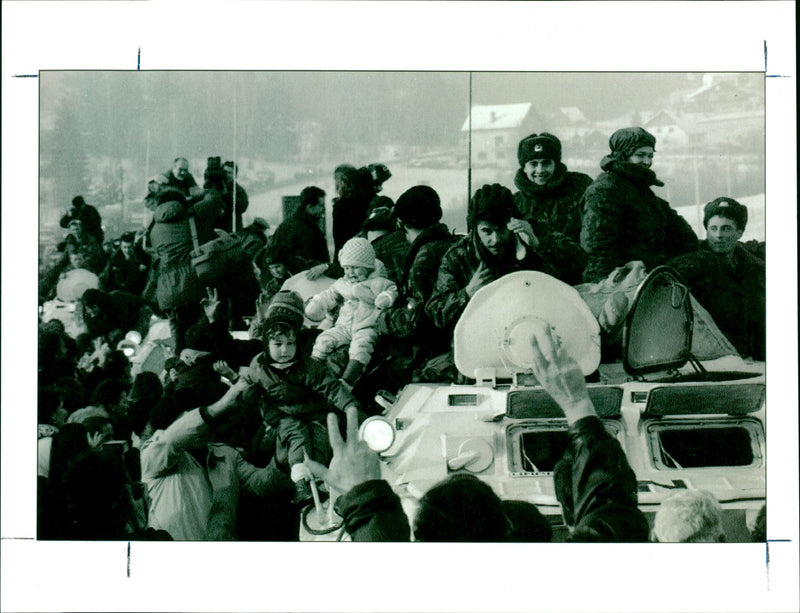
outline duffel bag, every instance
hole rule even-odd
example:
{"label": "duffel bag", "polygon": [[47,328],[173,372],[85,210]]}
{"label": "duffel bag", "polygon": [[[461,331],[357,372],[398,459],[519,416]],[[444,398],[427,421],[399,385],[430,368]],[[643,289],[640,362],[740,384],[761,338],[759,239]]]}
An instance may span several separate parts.
{"label": "duffel bag", "polygon": [[198,242],[195,221],[193,216],[189,219],[194,249],[191,253],[191,262],[200,281],[205,284],[213,283],[230,271],[232,266],[236,265],[243,257],[241,237],[234,234],[230,234],[220,229],[215,229],[218,237],[200,245]]}

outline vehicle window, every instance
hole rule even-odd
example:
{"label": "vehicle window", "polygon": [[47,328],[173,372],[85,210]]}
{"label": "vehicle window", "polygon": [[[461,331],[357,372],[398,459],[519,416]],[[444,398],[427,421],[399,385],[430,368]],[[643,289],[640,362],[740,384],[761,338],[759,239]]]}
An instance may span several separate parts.
{"label": "vehicle window", "polygon": [[673,426],[664,424],[651,427],[649,442],[654,462],[658,468],[669,469],[677,469],[711,467],[748,467],[761,461],[754,429],[750,424],[687,425]]}

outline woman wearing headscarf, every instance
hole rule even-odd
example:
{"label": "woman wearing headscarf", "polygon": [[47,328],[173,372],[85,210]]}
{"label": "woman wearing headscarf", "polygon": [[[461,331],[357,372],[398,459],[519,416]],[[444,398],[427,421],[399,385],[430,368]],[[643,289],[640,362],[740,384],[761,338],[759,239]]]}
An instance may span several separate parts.
{"label": "woman wearing headscarf", "polygon": [[649,271],[676,256],[697,249],[698,239],[688,223],[665,201],[654,194],[650,186],[664,186],[650,168],[655,150],[656,138],[641,127],[619,129],[611,135],[609,142],[611,152],[600,161],[603,172],[584,192],[584,214],[580,237],[581,245],[589,258],[583,274],[584,282],[595,282],[604,278],[613,270],[631,261],[641,260]]}
{"label": "woman wearing headscarf", "polygon": [[581,276],[586,263],[585,255],[580,246],[581,216],[581,199],[587,187],[593,182],[587,174],[569,171],[561,160],[562,148],[560,140],[554,135],[544,132],[540,134],[531,134],[520,141],[517,154],[520,167],[515,175],[514,182],[519,191],[514,194],[514,202],[522,219],[530,223],[537,240],[536,251],[551,262],[563,273],[562,279],[567,283],[576,284],[581,282]]}

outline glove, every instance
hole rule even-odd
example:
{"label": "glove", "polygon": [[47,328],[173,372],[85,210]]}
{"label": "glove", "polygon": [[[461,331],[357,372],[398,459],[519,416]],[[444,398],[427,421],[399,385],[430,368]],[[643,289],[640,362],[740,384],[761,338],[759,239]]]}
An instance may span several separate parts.
{"label": "glove", "polygon": [[391,306],[394,302],[394,296],[389,292],[384,291],[379,294],[375,299],[375,307],[379,309],[385,309]]}

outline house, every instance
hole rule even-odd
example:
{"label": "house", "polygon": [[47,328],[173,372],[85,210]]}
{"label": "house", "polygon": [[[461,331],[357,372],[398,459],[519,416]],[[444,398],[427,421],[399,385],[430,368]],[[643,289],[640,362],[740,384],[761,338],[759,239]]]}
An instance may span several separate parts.
{"label": "house", "polygon": [[563,142],[579,139],[592,131],[593,126],[578,107],[561,107],[554,112],[546,115],[546,126],[540,129],[554,134]]}
{"label": "house", "polygon": [[693,123],[683,117],[679,118],[669,110],[663,110],[658,112],[641,126],[655,136],[659,147],[680,148],[698,144],[702,141],[703,133],[696,128]]}
{"label": "house", "polygon": [[696,89],[683,95],[680,103],[681,113],[721,113],[746,110],[750,111],[764,108],[763,92],[753,88],[752,84],[748,87],[741,87],[738,75],[733,73],[708,73],[703,75],[702,85]]}
{"label": "house", "polygon": [[478,166],[501,166],[516,165],[516,149],[519,141],[542,125],[541,118],[529,102],[521,103],[494,105],[473,105],[470,116],[465,119],[461,129],[462,142],[465,146],[471,135],[472,164]]}

